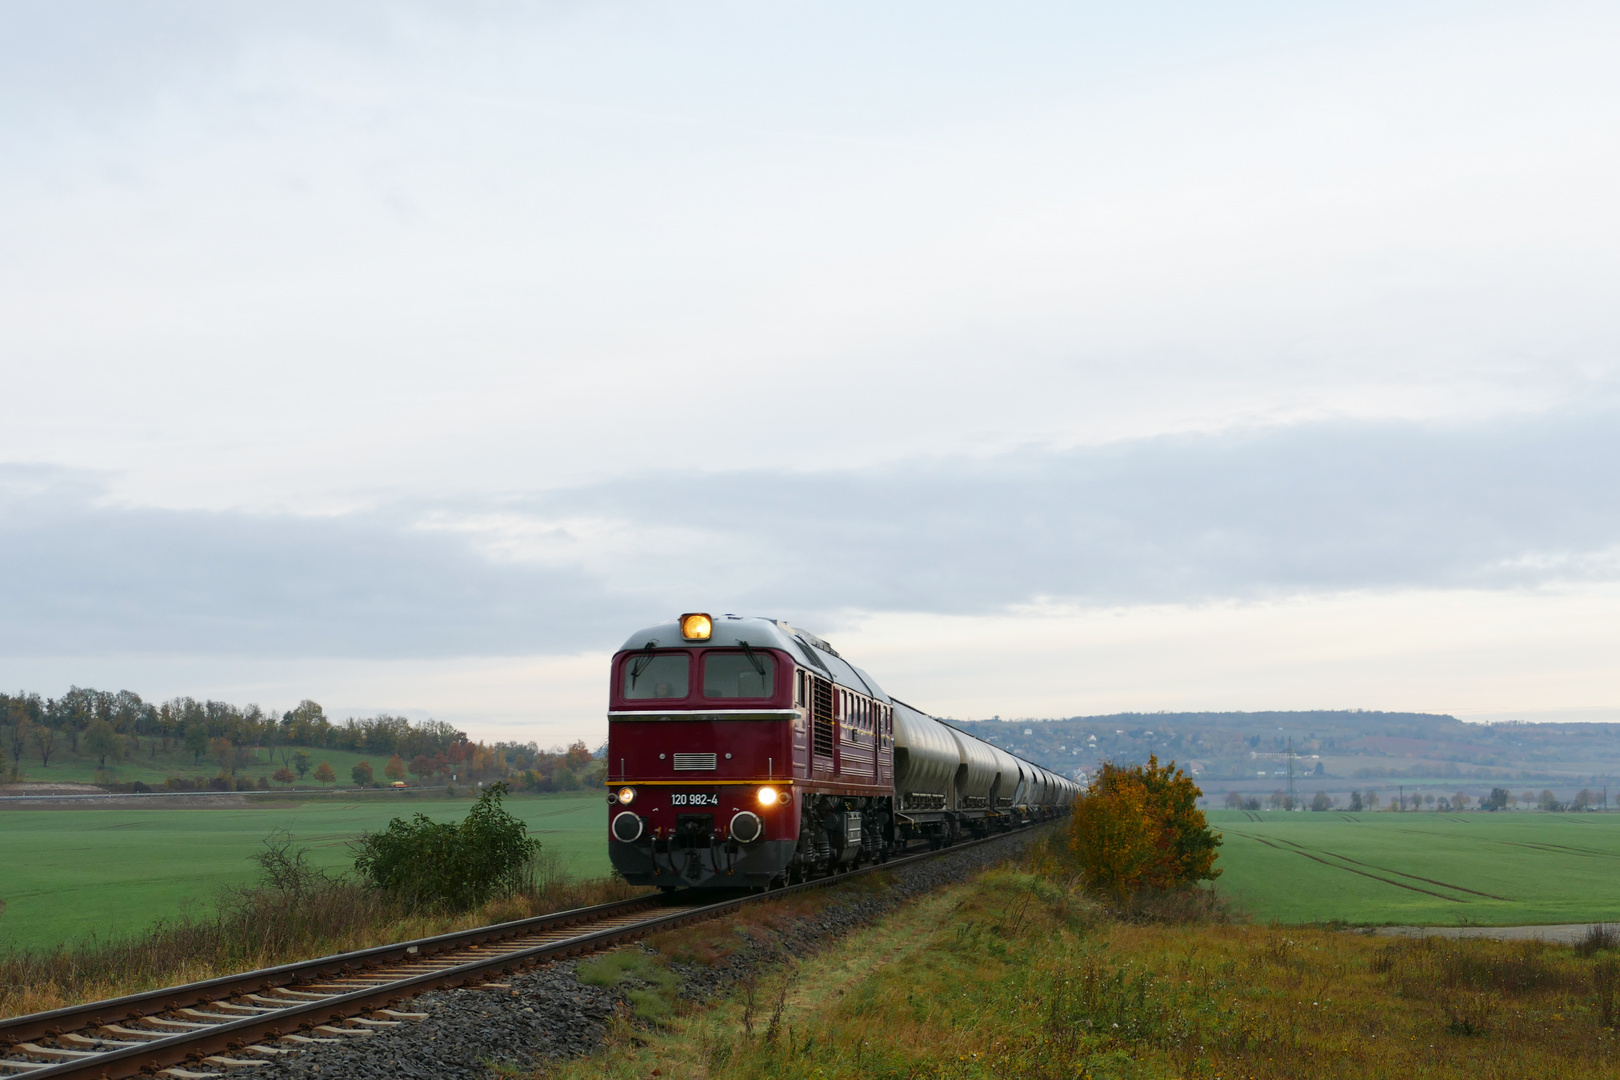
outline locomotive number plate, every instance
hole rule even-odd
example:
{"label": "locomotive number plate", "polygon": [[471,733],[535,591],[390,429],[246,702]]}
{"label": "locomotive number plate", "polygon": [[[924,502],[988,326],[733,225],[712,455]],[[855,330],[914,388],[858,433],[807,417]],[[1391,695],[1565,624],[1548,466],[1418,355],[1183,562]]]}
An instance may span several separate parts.
{"label": "locomotive number plate", "polygon": [[720,802],[719,793],[685,792],[671,793],[671,806],[718,807]]}

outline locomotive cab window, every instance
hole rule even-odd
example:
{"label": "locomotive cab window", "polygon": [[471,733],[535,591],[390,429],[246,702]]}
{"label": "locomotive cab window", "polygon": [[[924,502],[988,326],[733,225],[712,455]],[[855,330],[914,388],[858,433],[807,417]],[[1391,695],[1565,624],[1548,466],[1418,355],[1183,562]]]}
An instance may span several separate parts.
{"label": "locomotive cab window", "polygon": [[690,658],[686,653],[666,654],[641,653],[628,656],[623,660],[621,688],[624,699],[684,699],[689,695],[690,669]]}
{"label": "locomotive cab window", "polygon": [[704,657],[703,696],[710,699],[767,698],[775,694],[775,659],[767,653],[753,651],[752,653],[710,652]]}

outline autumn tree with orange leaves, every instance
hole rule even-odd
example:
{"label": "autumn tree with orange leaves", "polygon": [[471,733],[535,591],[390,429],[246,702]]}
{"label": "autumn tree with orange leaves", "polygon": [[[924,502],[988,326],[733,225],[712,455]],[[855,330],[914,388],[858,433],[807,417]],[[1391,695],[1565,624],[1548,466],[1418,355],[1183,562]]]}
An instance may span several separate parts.
{"label": "autumn tree with orange leaves", "polygon": [[1146,765],[1120,766],[1105,762],[1086,790],[1077,799],[1070,818],[1068,849],[1091,889],[1123,902],[1145,889],[1164,891],[1187,889],[1202,880],[1212,880],[1222,872],[1213,867],[1222,838],[1211,831],[1196,802],[1202,791],[1172,763],[1160,767],[1155,756]]}

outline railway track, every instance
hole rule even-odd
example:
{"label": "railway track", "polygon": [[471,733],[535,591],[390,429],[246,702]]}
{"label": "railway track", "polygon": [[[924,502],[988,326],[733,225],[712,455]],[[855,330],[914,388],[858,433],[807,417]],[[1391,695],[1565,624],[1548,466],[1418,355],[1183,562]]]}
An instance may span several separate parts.
{"label": "railway track", "polygon": [[1024,830],[1015,830],[767,892],[732,896],[712,902],[692,902],[684,897],[642,897],[342,954],[0,1021],[0,1077],[24,1076],[46,1080],[115,1080],[145,1074],[188,1080],[234,1073],[245,1076],[280,1056],[323,1043],[362,1039],[426,1015],[397,1008],[413,996],[438,987],[478,985],[528,966],[609,946],[797,891],[825,887],[869,873],[943,856]]}

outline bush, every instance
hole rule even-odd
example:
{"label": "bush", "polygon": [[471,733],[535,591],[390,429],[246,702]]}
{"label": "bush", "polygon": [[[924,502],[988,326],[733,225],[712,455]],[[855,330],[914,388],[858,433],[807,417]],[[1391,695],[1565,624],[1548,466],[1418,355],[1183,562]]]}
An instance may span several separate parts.
{"label": "bush", "polygon": [[393,894],[413,907],[465,911],[498,896],[510,894],[524,885],[530,865],[540,849],[540,842],[528,838],[526,825],[501,807],[501,798],[508,792],[505,783],[496,783],[483,793],[461,823],[435,822],[419,812],[410,822],[395,817],[383,831],[364,835],[357,843],[356,869],[373,888]]}
{"label": "bush", "polygon": [[1069,823],[1069,851],[1092,890],[1124,902],[1143,889],[1167,891],[1189,888],[1201,880],[1212,880],[1222,872],[1212,868],[1221,839],[1208,828],[1203,813],[1195,806],[1201,791],[1171,763],[1161,767],[1153,756],[1147,765],[1124,767],[1105,762],[1087,789],[1077,798]]}

